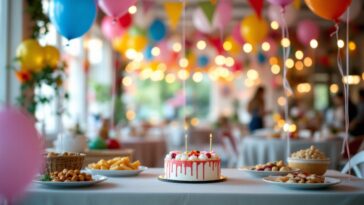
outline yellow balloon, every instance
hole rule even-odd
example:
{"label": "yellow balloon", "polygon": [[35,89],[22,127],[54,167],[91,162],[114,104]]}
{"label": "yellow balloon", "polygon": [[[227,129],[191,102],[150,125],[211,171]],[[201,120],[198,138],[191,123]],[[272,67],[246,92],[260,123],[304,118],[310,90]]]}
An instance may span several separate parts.
{"label": "yellow balloon", "polygon": [[132,36],[128,42],[128,47],[135,50],[136,51],[140,52],[144,50],[144,49],[147,45],[148,41],[146,37],[139,35],[135,36]]}
{"label": "yellow balloon", "polygon": [[43,49],[36,40],[32,39],[30,39],[23,41],[18,47],[16,52],[16,56],[20,61],[23,68],[36,72],[41,70],[43,68],[44,64],[44,54]]}
{"label": "yellow balloon", "polygon": [[241,33],[243,37],[246,41],[254,46],[262,42],[266,37],[268,33],[269,28],[267,23],[263,18],[259,18],[257,15],[253,14],[244,18],[241,23]]}
{"label": "yellow balloon", "polygon": [[121,53],[124,53],[128,48],[128,42],[130,38],[129,34],[127,33],[126,33],[119,37],[115,37],[117,38],[113,39],[112,44],[113,48],[117,51]]}
{"label": "yellow balloon", "polygon": [[45,65],[47,65],[53,68],[57,67],[58,64],[60,59],[60,55],[59,51],[56,47],[47,45],[48,46],[43,47],[44,55],[44,61]]}
{"label": "yellow balloon", "polygon": [[229,36],[225,41],[223,45],[224,49],[225,50],[231,54],[232,55],[237,55],[241,53],[242,48],[239,44],[239,43],[235,41],[232,37],[233,36]]}

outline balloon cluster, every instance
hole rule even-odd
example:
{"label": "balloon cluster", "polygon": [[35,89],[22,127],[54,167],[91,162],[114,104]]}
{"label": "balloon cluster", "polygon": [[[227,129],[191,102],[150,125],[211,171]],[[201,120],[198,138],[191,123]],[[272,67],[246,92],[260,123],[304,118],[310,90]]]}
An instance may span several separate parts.
{"label": "balloon cluster", "polygon": [[46,67],[56,68],[60,61],[60,55],[59,51],[56,47],[48,45],[43,47],[36,40],[32,39],[28,39],[23,41],[17,48],[16,56],[19,61],[21,65],[21,70],[24,70],[34,72],[38,72]]}

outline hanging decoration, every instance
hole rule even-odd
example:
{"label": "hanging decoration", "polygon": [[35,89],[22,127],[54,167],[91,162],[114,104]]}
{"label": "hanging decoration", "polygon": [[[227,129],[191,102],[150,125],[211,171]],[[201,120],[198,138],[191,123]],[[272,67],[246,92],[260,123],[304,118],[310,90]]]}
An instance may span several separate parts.
{"label": "hanging decoration", "polygon": [[231,0],[225,0],[219,2],[213,17],[213,27],[219,28],[218,29],[222,32],[227,25],[228,27],[229,22],[231,21],[232,15],[232,4]]}
{"label": "hanging decoration", "polygon": [[29,70],[34,72],[38,72],[39,71],[43,68],[44,62],[44,51],[43,49],[36,40],[32,39],[29,39],[24,41],[18,46],[16,54],[17,59],[20,61],[23,70]]}
{"label": "hanging decoration", "polygon": [[133,18],[132,14],[131,14],[128,12],[122,16],[118,19],[118,25],[120,25],[120,27],[124,29],[128,29],[132,24],[133,22]]}
{"label": "hanging decoration", "polygon": [[195,8],[195,9],[192,14],[192,22],[195,28],[199,31],[205,34],[209,34],[213,32],[214,30],[213,26],[212,25],[208,20],[201,9],[202,8]]}
{"label": "hanging decoration", "polygon": [[54,25],[59,33],[67,39],[69,40],[80,37],[86,33],[90,29],[96,18],[96,1],[92,0],[80,0],[76,1],[72,0],[52,0],[50,6],[50,17],[51,21]]}
{"label": "hanging decoration", "polygon": [[261,18],[262,14],[262,10],[264,5],[264,1],[262,0],[248,0],[248,1],[250,5],[253,9],[258,17]]}
{"label": "hanging decoration", "polygon": [[240,45],[242,45],[246,42],[245,41],[242,36],[241,33],[241,25],[242,24],[239,23],[235,24],[235,26],[233,26],[231,33],[232,38]]}
{"label": "hanging decoration", "polygon": [[[134,0],[123,0],[121,4],[120,0],[98,0],[98,4],[102,11],[107,15],[113,18],[115,22],[119,17],[120,17],[128,12],[129,7],[133,6],[138,1]],[[92,0],[90,0],[94,2],[96,1]]]}
{"label": "hanging decoration", "polygon": [[182,14],[183,4],[182,2],[165,2],[164,5],[164,7],[168,21],[170,27],[174,30],[176,29],[179,22],[180,18]]}
{"label": "hanging decoration", "polygon": [[204,2],[200,2],[199,5],[200,9],[204,12],[203,13],[206,17],[209,23],[212,24],[214,13],[216,8],[216,4],[212,4],[211,2],[207,1],[202,1]]}
{"label": "hanging decoration", "polygon": [[154,0],[140,0],[142,6],[142,10],[144,14],[147,14],[154,5]]}

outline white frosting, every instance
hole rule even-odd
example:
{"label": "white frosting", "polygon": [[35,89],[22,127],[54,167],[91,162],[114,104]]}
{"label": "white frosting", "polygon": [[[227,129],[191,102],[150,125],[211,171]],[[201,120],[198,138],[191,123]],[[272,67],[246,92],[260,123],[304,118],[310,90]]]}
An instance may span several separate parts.
{"label": "white frosting", "polygon": [[181,160],[182,155],[181,154],[177,154],[175,158],[177,160]]}
{"label": "white frosting", "polygon": [[167,160],[168,160],[172,159],[171,154],[167,154],[165,158]]}
{"label": "white frosting", "polygon": [[198,160],[197,156],[193,155],[192,155],[187,159],[190,160]]}
{"label": "white frosting", "polygon": [[181,160],[188,160],[188,155],[184,153],[181,155]]}
{"label": "white frosting", "polygon": [[200,154],[198,158],[201,160],[207,160],[208,159],[206,155],[204,154]]}

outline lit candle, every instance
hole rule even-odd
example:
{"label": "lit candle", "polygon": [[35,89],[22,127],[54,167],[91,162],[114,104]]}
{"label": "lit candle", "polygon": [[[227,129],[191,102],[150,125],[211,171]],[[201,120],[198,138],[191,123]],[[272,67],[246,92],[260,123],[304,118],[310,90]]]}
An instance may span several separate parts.
{"label": "lit candle", "polygon": [[212,134],[210,132],[210,152],[212,152]]}
{"label": "lit candle", "polygon": [[185,134],[185,149],[186,155],[188,152],[188,136],[189,135]]}

